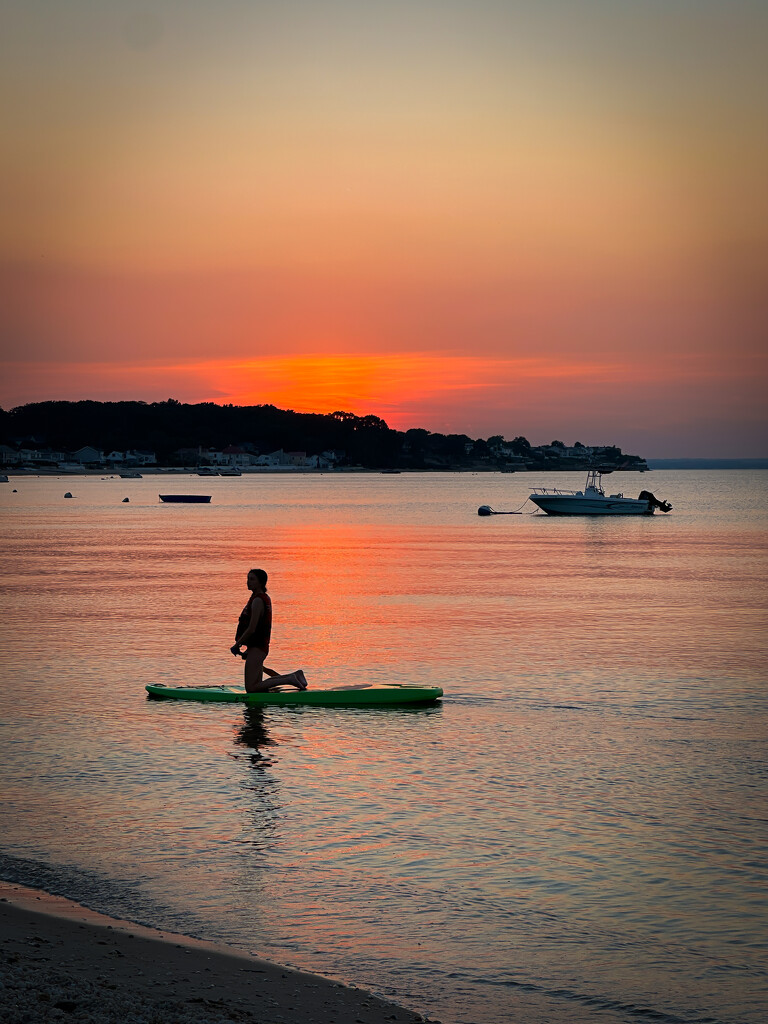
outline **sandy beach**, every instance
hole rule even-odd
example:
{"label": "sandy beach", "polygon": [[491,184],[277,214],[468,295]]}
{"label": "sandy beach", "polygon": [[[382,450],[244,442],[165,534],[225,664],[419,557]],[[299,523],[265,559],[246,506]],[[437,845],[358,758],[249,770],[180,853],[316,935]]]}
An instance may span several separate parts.
{"label": "sandy beach", "polygon": [[425,1018],[363,991],[243,955],[234,950],[182,936],[153,930],[100,915],[66,899],[13,884],[0,882],[0,940],[2,944],[2,1024],[37,1024],[43,1022],[74,1020],[88,1024],[201,1024],[281,1024],[289,1022],[312,1024],[414,1024]]}

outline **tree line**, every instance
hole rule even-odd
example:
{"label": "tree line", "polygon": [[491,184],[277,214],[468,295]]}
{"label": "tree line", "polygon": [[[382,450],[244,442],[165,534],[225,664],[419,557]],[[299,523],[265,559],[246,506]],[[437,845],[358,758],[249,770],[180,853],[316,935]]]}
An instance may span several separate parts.
{"label": "tree line", "polygon": [[[161,402],[52,401],[26,404],[7,411],[0,408],[0,437],[5,444],[30,443],[71,451],[90,445],[105,451],[146,450],[156,453],[160,465],[179,465],[185,462],[179,450],[245,445],[263,455],[279,449],[317,454],[330,450],[341,454],[340,465],[361,465],[370,468],[459,468],[482,464],[503,467],[509,460],[506,451],[532,462],[545,461],[545,454],[520,436],[507,443],[499,434],[486,439],[474,439],[465,434],[441,434],[418,428],[402,431],[390,428],[384,420],[374,415],[359,416],[340,410],[329,414],[299,413],[270,405],[240,406],[209,403],[186,404],[171,398]],[[610,449],[620,457],[621,449]]]}

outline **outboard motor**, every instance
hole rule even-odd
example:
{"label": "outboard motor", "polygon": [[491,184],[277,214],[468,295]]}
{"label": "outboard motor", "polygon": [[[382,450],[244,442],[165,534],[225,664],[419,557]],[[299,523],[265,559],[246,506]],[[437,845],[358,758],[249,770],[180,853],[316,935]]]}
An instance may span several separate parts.
{"label": "outboard motor", "polygon": [[657,509],[665,513],[670,511],[672,507],[670,503],[666,501],[662,501],[658,499],[650,492],[646,490],[642,490],[638,496],[638,500],[644,500],[648,502],[649,510],[650,511]]}

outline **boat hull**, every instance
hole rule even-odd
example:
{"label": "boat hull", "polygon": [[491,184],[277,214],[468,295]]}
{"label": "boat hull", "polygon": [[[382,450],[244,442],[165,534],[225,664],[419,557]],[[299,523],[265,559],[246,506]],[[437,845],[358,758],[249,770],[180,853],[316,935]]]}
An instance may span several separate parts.
{"label": "boat hull", "polygon": [[649,508],[648,502],[625,498],[593,498],[569,495],[532,494],[529,499],[547,514],[555,516],[602,516],[653,515],[653,510]]}
{"label": "boat hull", "polygon": [[210,495],[167,494],[160,494],[159,498],[161,502],[174,503],[210,503],[211,499]]}

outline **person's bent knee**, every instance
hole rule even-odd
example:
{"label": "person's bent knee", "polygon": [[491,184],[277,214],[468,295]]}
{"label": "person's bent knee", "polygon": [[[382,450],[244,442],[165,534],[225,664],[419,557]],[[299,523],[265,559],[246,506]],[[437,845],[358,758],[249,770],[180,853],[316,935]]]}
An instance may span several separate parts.
{"label": "person's bent knee", "polygon": [[246,653],[244,677],[245,675],[245,686],[246,692],[258,692],[262,689],[263,671],[263,663],[267,654],[258,648],[249,648]]}

